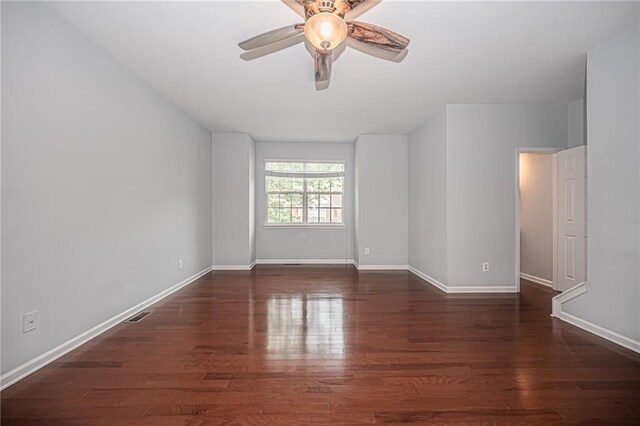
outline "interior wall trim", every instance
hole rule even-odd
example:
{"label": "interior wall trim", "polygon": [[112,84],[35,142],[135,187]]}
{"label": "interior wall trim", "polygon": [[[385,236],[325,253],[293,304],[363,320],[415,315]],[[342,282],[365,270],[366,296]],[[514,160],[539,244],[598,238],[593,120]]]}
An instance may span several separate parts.
{"label": "interior wall trim", "polygon": [[640,342],[627,337],[613,331],[597,325],[568,313],[562,311],[558,319],[559,319],[584,330],[605,339],[618,345],[638,353],[640,353]]}
{"label": "interior wall trim", "polygon": [[408,265],[364,265],[356,263],[354,263],[354,264],[358,270],[366,271],[385,270],[408,270]]}
{"label": "interior wall trim", "polygon": [[412,273],[428,283],[429,284],[439,289],[440,290],[448,293],[447,285],[433,278],[421,271],[411,266],[408,266],[408,270]]}
{"label": "interior wall trim", "polygon": [[213,268],[214,271],[245,271],[252,270],[255,266],[257,261],[253,261],[253,262],[247,265],[214,265]]}
{"label": "interior wall trim", "polygon": [[339,265],[354,265],[359,271],[373,271],[380,270],[378,271],[391,270],[408,270],[408,265],[365,265],[359,264],[355,259],[258,259],[255,264],[274,264],[278,265],[295,264],[299,264],[312,265],[316,264]]}
{"label": "interior wall trim", "polygon": [[587,292],[587,281],[580,283],[576,285],[556,296],[552,300],[552,316],[558,318],[559,318],[562,311],[562,304],[563,304]]}
{"label": "interior wall trim", "polygon": [[518,286],[452,286],[442,283],[419,270],[409,265],[408,270],[422,279],[431,285],[449,294],[472,293],[484,294],[489,293],[518,293]]}
{"label": "interior wall trim", "polygon": [[563,304],[587,292],[588,288],[587,282],[582,282],[553,298],[552,307],[552,316],[558,319],[589,332],[634,352],[640,353],[640,341],[638,341],[622,335],[616,332],[583,319],[564,311]]}
{"label": "interior wall trim", "polygon": [[0,390],[3,390],[61,357],[122,322],[134,314],[168,296],[200,278],[212,270],[212,266],[207,268],[140,303],[130,308],[94,327],[68,340],[48,351],[32,359],[0,376]]}
{"label": "interior wall trim", "polygon": [[320,264],[343,265],[350,265],[354,264],[354,259],[342,259],[257,259],[255,263],[260,265],[261,264],[276,264],[280,265],[291,264]]}
{"label": "interior wall trim", "polygon": [[519,291],[518,286],[448,286],[448,293],[454,294],[459,293],[518,293]]}
{"label": "interior wall trim", "polygon": [[553,288],[553,282],[550,280],[535,276],[520,272],[520,278],[539,284]]}

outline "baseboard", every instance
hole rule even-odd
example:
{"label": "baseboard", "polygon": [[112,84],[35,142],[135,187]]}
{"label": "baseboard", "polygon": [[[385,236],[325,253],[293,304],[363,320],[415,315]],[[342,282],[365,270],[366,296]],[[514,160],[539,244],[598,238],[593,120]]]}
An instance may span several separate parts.
{"label": "baseboard", "polygon": [[84,344],[122,322],[134,314],[168,296],[196,280],[211,271],[213,267],[208,267],[194,275],[146,300],[132,307],[75,337],[72,338],[52,349],[15,368],[0,376],[0,391],[4,389],[42,368],[66,354]]}
{"label": "baseboard", "polygon": [[251,264],[247,265],[214,265],[213,268],[214,271],[247,271],[251,270],[255,267],[256,263],[254,260]]}
{"label": "baseboard", "polygon": [[610,330],[592,323],[583,319],[577,317],[565,312],[561,312],[558,318],[563,321],[596,335],[635,352],[640,353],[640,342],[629,338]]}
{"label": "baseboard", "polygon": [[565,303],[587,292],[588,288],[587,282],[582,282],[558,295],[552,299],[552,316],[584,330],[635,352],[640,353],[640,342],[627,337],[615,332],[563,311],[562,306]]}
{"label": "baseboard", "polygon": [[549,280],[535,276],[523,273],[520,273],[520,278],[539,284],[553,288],[553,282]]}
{"label": "baseboard", "polygon": [[515,286],[449,286],[433,278],[419,270],[409,265],[408,270],[433,286],[447,293],[453,294],[468,293],[517,293],[519,289]]}
{"label": "baseboard", "polygon": [[562,304],[563,304],[587,292],[587,282],[582,282],[556,296],[552,300],[552,312],[551,316],[559,318],[562,312]]}
{"label": "baseboard", "polygon": [[258,264],[275,264],[279,265],[290,264],[312,265],[317,264],[340,265],[354,265],[359,270],[365,271],[400,270],[407,270],[409,265],[362,265],[353,259],[259,259],[255,261]]}
{"label": "baseboard", "polygon": [[363,271],[375,271],[388,270],[392,271],[395,270],[404,270],[404,271],[408,270],[408,265],[365,265],[354,263],[357,269]]}
{"label": "baseboard", "polygon": [[354,259],[346,259],[341,259],[257,259],[255,263],[260,265],[261,264],[274,264],[278,265],[291,264],[311,264],[309,265],[318,264],[345,265],[350,265],[354,263]]}
{"label": "baseboard", "polygon": [[446,285],[431,277],[419,270],[411,266],[407,266],[409,271],[425,281],[429,284],[441,290],[441,291],[448,292],[447,285]]}
{"label": "baseboard", "polygon": [[448,293],[454,294],[469,293],[476,293],[480,294],[491,293],[518,293],[518,286],[448,286]]}

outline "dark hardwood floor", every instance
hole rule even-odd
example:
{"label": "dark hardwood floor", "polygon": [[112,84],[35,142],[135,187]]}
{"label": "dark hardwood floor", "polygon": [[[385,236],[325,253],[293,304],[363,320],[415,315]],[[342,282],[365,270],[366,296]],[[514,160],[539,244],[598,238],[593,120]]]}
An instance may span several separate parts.
{"label": "dark hardwood floor", "polygon": [[152,307],[153,313],[141,322],[122,324],[2,392],[2,424],[82,425],[173,424],[262,424],[271,425],[401,423],[476,424],[640,424],[640,356],[550,317],[551,290],[532,284],[523,284],[520,295],[446,295],[407,272],[381,272],[357,273],[353,267],[299,267],[259,266],[251,272],[217,272],[206,276]]}

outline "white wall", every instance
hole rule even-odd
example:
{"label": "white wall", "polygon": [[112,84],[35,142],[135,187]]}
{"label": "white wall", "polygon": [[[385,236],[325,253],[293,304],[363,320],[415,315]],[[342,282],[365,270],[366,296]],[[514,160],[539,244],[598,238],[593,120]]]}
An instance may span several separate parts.
{"label": "white wall", "polygon": [[574,316],[638,342],[640,338],[640,194],[640,154],[639,103],[640,87],[639,44],[640,34],[638,25],[588,52],[587,93],[588,97],[587,126],[589,144],[588,159],[588,202],[589,222],[587,292],[579,297],[564,304],[563,310]]}
{"label": "white wall", "polygon": [[358,242],[357,235],[359,235],[359,225],[358,220],[355,219],[359,217],[360,212],[359,205],[359,192],[358,190],[360,183],[358,176],[359,176],[359,169],[358,164],[355,160],[358,156],[358,144],[354,144],[354,214],[352,215],[354,219],[353,222],[354,233],[353,238],[353,258],[357,266],[360,260],[359,254],[360,250]]}
{"label": "white wall", "polygon": [[[257,142],[256,147],[256,179],[255,184],[256,198],[256,208],[255,212],[257,256],[258,260],[274,261],[281,260],[316,260],[339,261],[346,259],[353,259],[354,231],[354,143],[301,143]],[[345,161],[344,215],[346,226],[336,228],[308,227],[265,227],[266,217],[265,160],[330,160]]]}
{"label": "white wall", "polygon": [[535,277],[549,281],[553,281],[553,187],[552,154],[522,153],[520,157],[520,272]]}
{"label": "white wall", "polygon": [[255,143],[250,135],[237,133],[214,133],[212,137],[213,153],[213,197],[214,201],[213,212],[213,263],[215,268],[232,267],[248,267],[255,259],[254,207]]}
{"label": "white wall", "polygon": [[[2,314],[2,373],[6,372],[211,266],[211,149],[210,134],[41,3],[2,2]],[[38,329],[22,334],[22,313],[38,311]],[[178,271],[177,260],[184,259],[183,269]]]}
{"label": "white wall", "polygon": [[582,98],[568,106],[568,149],[586,144],[585,131],[585,104]]}
{"label": "white wall", "polygon": [[[517,182],[515,172],[517,147],[567,147],[567,108],[558,106],[479,105],[447,105],[447,233],[448,283],[450,287],[460,286],[515,287],[518,281],[516,277],[516,225],[515,221],[516,189]],[[482,262],[490,262],[490,272],[482,272]]]}
{"label": "white wall", "polygon": [[446,172],[446,107],[442,109],[429,118],[425,123],[410,134],[408,138],[408,193],[409,265],[441,283],[447,283],[447,249]]}
{"label": "white wall", "polygon": [[256,224],[255,220],[256,204],[255,190],[256,172],[256,142],[252,139],[249,145],[250,150],[249,151],[249,214],[247,218],[249,225],[250,263],[252,264],[256,259]]}
{"label": "white wall", "polygon": [[[406,266],[408,262],[408,187],[407,160],[407,136],[375,135],[361,135],[356,142],[357,148],[356,160],[358,172],[358,215],[356,219],[358,224],[357,243],[359,248],[358,261],[360,266],[386,265],[395,266]],[[370,254],[365,256],[365,248],[370,248]]]}

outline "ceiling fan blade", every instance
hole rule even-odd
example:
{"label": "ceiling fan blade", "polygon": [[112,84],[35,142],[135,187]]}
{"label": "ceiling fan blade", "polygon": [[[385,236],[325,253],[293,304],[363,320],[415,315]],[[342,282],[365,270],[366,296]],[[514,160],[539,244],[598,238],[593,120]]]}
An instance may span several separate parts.
{"label": "ceiling fan blade", "polygon": [[238,44],[240,48],[247,51],[266,46],[273,43],[295,36],[303,32],[303,24],[297,24],[295,25],[291,25],[266,32],[246,40]]}
{"label": "ceiling fan blade", "polygon": [[410,41],[409,39],[399,34],[385,28],[366,23],[356,22],[349,22],[349,37],[353,38],[361,42],[368,44],[377,48],[391,51],[397,54],[403,50],[409,45]]}
{"label": "ceiling fan blade", "polygon": [[332,52],[324,52],[316,49],[315,54],[314,60],[315,64],[315,76],[316,86],[317,90],[323,90],[328,88],[330,80],[331,75],[332,57]]}
{"label": "ceiling fan blade", "polygon": [[395,57],[390,61],[396,62],[398,63],[403,61],[405,59],[409,52],[409,49],[407,48],[402,51]]}
{"label": "ceiling fan blade", "polygon": [[382,49],[369,44],[367,44],[350,37],[345,40],[346,45],[368,55],[385,60],[395,62],[401,62],[407,55],[410,49],[405,49],[398,53],[398,52]]}
{"label": "ceiling fan blade", "polygon": [[240,55],[241,58],[248,61],[256,59],[278,51],[282,50],[300,43],[305,40],[304,34],[299,34],[296,36],[294,36],[250,51],[244,52]]}
{"label": "ceiling fan blade", "polygon": [[325,81],[317,82],[316,83],[316,90],[318,91],[322,91],[328,89],[330,84],[330,80]]}
{"label": "ceiling fan blade", "polygon": [[296,13],[303,18],[305,18],[304,0],[283,0],[281,1]]}
{"label": "ceiling fan blade", "polygon": [[351,20],[355,19],[363,14],[380,3],[383,0],[343,0],[347,5],[348,10],[345,14],[345,20]]}

